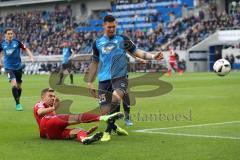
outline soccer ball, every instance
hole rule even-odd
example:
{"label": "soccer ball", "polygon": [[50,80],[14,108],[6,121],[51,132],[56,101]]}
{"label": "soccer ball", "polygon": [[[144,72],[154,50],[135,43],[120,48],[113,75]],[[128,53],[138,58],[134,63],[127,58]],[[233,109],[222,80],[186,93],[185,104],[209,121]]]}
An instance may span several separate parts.
{"label": "soccer ball", "polygon": [[229,61],[228,61],[225,59],[220,59],[216,61],[213,66],[213,69],[216,74],[220,76],[224,76],[228,74],[229,73],[231,69],[231,65],[230,65]]}

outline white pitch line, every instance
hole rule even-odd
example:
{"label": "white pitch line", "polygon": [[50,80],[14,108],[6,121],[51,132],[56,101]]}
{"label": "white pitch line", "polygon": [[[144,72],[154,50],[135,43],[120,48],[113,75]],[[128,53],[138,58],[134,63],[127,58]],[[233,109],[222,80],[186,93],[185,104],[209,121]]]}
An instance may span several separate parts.
{"label": "white pitch line", "polygon": [[228,122],[214,123],[201,124],[195,125],[178,126],[174,127],[159,128],[145,129],[140,130],[136,130],[133,132],[146,133],[163,134],[168,135],[181,136],[194,137],[211,138],[226,139],[239,140],[240,138],[240,137],[223,136],[213,135],[207,135],[193,134],[177,133],[170,132],[156,131],[153,130],[164,130],[171,129],[188,128],[192,128],[196,127],[209,126],[220,125],[227,124],[240,123],[240,121],[232,121]]}
{"label": "white pitch line", "polygon": [[148,131],[161,130],[173,129],[186,128],[198,127],[207,126],[218,125],[229,124],[236,123],[240,123],[240,121],[232,121],[228,122],[214,123],[209,123],[203,124],[193,125],[179,126],[171,127],[161,128],[157,128],[145,129],[137,130],[134,132],[144,132]]}
{"label": "white pitch line", "polygon": [[239,140],[240,138],[240,137],[234,137],[224,136],[208,135],[191,134],[178,133],[164,132],[153,132],[149,131],[151,132],[144,132],[147,133],[164,134],[167,135],[182,136],[193,137],[208,138],[213,138],[222,139],[226,139]]}

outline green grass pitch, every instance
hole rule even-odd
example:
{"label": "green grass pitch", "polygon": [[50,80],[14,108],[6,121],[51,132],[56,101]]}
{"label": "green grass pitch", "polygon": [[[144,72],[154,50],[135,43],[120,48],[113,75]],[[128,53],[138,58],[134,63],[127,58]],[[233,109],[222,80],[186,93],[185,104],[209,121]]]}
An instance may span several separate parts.
{"label": "green grass pitch", "polygon": [[[133,116],[134,126],[130,127],[125,127],[122,119],[119,123],[122,127],[128,130],[130,136],[124,137],[120,137],[114,134],[110,142],[98,142],[91,145],[85,146],[75,141],[47,140],[40,139],[37,126],[33,114],[33,106],[40,98],[39,94],[41,89],[48,86],[48,75],[24,75],[23,94],[21,100],[24,107],[24,112],[19,112],[15,111],[15,105],[11,93],[10,86],[5,75],[0,75],[0,160],[42,160],[63,159],[80,160],[107,159],[122,160],[126,159],[141,160],[145,159],[160,160],[237,160],[240,156],[240,72],[232,72],[224,77],[220,77],[212,73],[187,73],[182,76],[175,74],[171,77],[163,76],[161,79],[170,83],[173,85],[173,90],[169,93],[161,96],[148,98],[137,98],[137,105],[132,107],[131,112]],[[87,111],[98,104],[96,99],[79,96],[65,95],[56,93],[62,99],[70,99],[74,102],[71,109],[73,113]],[[84,85],[81,75],[75,75],[75,85],[79,84]],[[88,128],[99,123],[92,124],[82,124],[77,126],[84,128]],[[154,88],[154,86],[143,86],[135,89],[143,90]],[[100,123],[99,132],[105,128],[105,123]],[[137,76],[140,74],[130,74],[130,77]],[[153,129],[151,130],[142,130],[144,129]],[[157,117],[161,114],[161,118]],[[69,79],[67,76],[67,83]]]}

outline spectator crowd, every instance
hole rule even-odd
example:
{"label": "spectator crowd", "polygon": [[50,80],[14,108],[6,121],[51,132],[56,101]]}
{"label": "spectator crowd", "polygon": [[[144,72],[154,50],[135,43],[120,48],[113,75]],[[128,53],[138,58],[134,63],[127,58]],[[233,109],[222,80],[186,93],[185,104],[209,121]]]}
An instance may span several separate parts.
{"label": "spectator crowd", "polygon": [[[95,31],[87,32],[76,32],[75,28],[89,25],[86,23],[77,23],[72,13],[71,7],[67,6],[63,8],[56,6],[53,11],[43,11],[37,10],[18,13],[10,14],[5,17],[0,17],[0,29],[9,28],[14,28],[16,32],[16,36],[36,54],[47,55],[56,55],[61,54],[61,46],[64,41],[70,41],[74,51],[79,54],[85,54],[91,52],[91,47],[94,40],[103,33]],[[169,42],[176,49],[183,50],[187,49],[206,38],[208,36],[213,33],[218,29],[235,28],[240,25],[240,13],[238,12],[230,15],[225,12],[219,13],[216,8],[213,7],[209,9],[209,18],[206,20],[205,16],[203,11],[200,11],[198,16],[195,16],[193,10],[188,10],[186,5],[184,5],[182,11],[184,12],[182,17],[178,18],[175,16],[174,12],[169,13],[170,19],[167,23],[160,19],[161,12],[154,15],[149,15],[149,22],[157,22],[157,26],[156,29],[151,28],[147,29],[139,29],[135,30],[125,29],[122,33],[131,38],[135,42],[138,47],[147,51],[152,51]],[[189,13],[185,13],[187,9]]]}

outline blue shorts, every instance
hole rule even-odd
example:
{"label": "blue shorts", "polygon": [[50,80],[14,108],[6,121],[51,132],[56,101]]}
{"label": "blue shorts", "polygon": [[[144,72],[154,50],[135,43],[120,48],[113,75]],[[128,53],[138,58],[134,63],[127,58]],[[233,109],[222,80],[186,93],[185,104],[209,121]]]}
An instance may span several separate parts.
{"label": "blue shorts", "polygon": [[117,89],[121,90],[124,94],[127,94],[128,82],[128,78],[126,77],[121,77],[112,80],[108,80],[100,82],[99,81],[98,91],[99,101],[100,107],[103,106],[111,104],[112,99],[112,95],[113,91]]}
{"label": "blue shorts", "polygon": [[23,83],[22,82],[22,69],[17,70],[5,69],[6,72],[8,77],[9,82],[12,80],[16,79],[16,82],[19,84]]}

